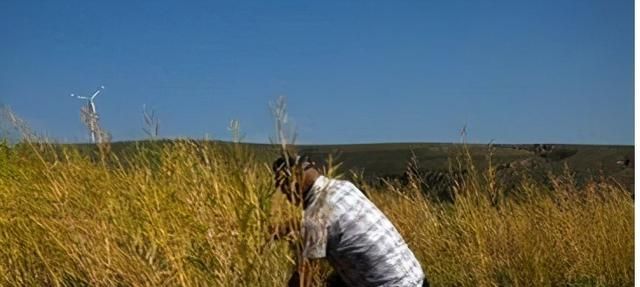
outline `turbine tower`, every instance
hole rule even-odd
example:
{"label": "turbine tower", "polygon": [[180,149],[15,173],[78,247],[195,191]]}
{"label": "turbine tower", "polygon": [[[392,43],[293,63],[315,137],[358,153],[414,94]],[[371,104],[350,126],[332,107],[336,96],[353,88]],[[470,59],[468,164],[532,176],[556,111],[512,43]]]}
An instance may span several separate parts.
{"label": "turbine tower", "polygon": [[90,97],[80,96],[73,94],[69,95],[78,99],[87,100],[87,105],[82,111],[83,119],[89,127],[90,135],[92,143],[101,143],[102,139],[99,128],[98,121],[98,116],[94,100],[96,96],[100,94],[105,87],[101,85]]}

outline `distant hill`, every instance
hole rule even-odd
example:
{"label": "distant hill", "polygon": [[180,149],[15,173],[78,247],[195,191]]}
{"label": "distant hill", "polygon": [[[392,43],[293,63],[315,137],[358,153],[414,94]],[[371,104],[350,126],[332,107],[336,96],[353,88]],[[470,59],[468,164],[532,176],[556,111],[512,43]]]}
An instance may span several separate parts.
{"label": "distant hill", "polygon": [[[610,177],[632,190],[634,181],[634,146],[577,145],[551,144],[530,144],[528,145],[498,145],[492,146],[492,164],[502,170],[525,168],[541,172],[552,171],[559,174],[564,169],[565,165],[574,172],[578,180],[600,176]],[[339,155],[338,160],[343,162],[344,170],[363,170],[365,175],[369,177],[401,177],[406,170],[407,164],[412,155],[416,155],[421,171],[447,171],[451,162],[462,150],[462,144],[432,143],[391,143],[383,144],[332,145],[322,146],[298,146],[300,151],[321,159],[326,158],[330,153]],[[482,169],[486,168],[490,149],[489,145],[471,144],[467,146],[477,168]]]}
{"label": "distant hill", "polygon": [[[634,182],[634,146],[616,145],[579,145],[557,144],[535,144],[507,145],[500,144],[491,146],[492,154],[492,164],[504,173],[523,168],[545,173],[549,171],[560,173],[566,164],[580,180],[596,176],[610,177],[632,190]],[[421,172],[447,172],[452,159],[459,155],[463,148],[462,144],[440,143],[376,143],[370,144],[323,145],[299,145],[295,148],[301,153],[307,154],[322,164],[331,154],[342,164],[343,171],[361,171],[367,179],[386,178],[402,178],[412,154],[416,156]],[[112,142],[112,151],[124,157],[138,146],[170,145],[172,140],[161,140],[157,141]],[[490,146],[483,144],[468,144],[467,147],[477,168],[484,169],[487,165]],[[270,144],[242,144],[256,151],[260,159],[268,162],[278,157],[278,147]],[[209,141],[201,143],[211,144],[230,145],[230,142]],[[89,151],[94,146],[86,144],[78,144],[80,148]]]}

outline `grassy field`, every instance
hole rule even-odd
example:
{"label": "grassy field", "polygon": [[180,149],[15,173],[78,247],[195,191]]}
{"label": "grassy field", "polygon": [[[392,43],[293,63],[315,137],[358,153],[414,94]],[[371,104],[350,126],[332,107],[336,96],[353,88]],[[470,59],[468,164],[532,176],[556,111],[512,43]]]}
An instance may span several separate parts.
{"label": "grassy field", "polygon": [[[325,264],[313,264],[299,260],[298,236],[295,232],[285,240],[268,240],[270,228],[301,217],[300,208],[289,205],[275,189],[265,160],[273,155],[249,145],[208,143],[185,140],[150,147],[143,144],[105,145],[94,151],[75,145],[68,146],[36,144],[0,145],[0,286],[283,286],[296,265],[303,273],[306,286],[320,286],[329,269]],[[483,146],[456,147],[432,144],[394,150],[392,145],[361,145],[355,152],[343,151],[344,163],[341,170],[329,167],[328,173],[335,176],[359,165],[367,165],[365,173],[355,173],[350,176],[392,220],[417,256],[433,286],[634,286],[633,198],[627,187],[613,182],[609,176],[593,177],[578,185],[574,171],[567,168],[545,176],[544,182],[526,165],[515,170],[516,175],[507,185],[498,178],[506,164],[532,158],[529,151],[499,146],[490,161]],[[430,196],[420,164],[435,165],[443,169],[464,171],[450,181],[453,199],[445,202]],[[397,174],[407,170],[402,179],[373,182],[365,178],[368,171],[376,175],[387,170]],[[314,147],[299,147],[320,157],[327,153]],[[385,158],[404,157],[393,165],[383,162]],[[411,149],[416,153],[416,159],[406,168]]]}

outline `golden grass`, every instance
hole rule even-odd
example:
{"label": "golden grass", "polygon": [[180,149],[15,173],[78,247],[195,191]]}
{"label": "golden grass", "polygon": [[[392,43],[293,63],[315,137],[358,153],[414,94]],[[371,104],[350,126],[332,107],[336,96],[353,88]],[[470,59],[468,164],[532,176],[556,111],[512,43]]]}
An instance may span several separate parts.
{"label": "golden grass", "polygon": [[[242,146],[212,146],[184,140],[155,151],[140,148],[132,158],[119,159],[102,148],[103,156],[90,158],[71,148],[53,152],[53,146],[28,144],[0,151],[0,286],[283,286],[290,276],[296,257],[288,242],[267,242],[269,225],[300,217],[300,211],[287,203],[274,188],[268,166],[258,161],[253,153]],[[385,186],[364,186],[376,204],[390,217],[421,261],[432,286],[633,286],[633,216],[634,202],[629,193],[615,184],[593,183],[579,190],[568,176],[559,175],[550,187],[524,178],[519,184],[517,195],[505,198],[490,169],[486,172],[471,172],[457,186],[455,203],[441,203],[425,198],[414,183],[403,185],[392,183]],[[326,276],[326,268],[313,266],[306,281],[315,286]]]}

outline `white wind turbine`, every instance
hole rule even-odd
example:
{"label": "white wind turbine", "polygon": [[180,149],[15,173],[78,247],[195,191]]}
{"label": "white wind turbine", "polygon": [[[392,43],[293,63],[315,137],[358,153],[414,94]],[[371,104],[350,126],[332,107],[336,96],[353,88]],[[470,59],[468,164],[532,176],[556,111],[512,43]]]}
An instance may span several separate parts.
{"label": "white wind turbine", "polygon": [[98,138],[98,142],[101,142],[100,135],[97,136],[98,132],[98,116],[95,105],[94,100],[96,96],[100,94],[105,87],[101,85],[93,94],[92,96],[88,97],[82,96],[78,96],[72,93],[70,96],[79,99],[87,101],[87,119],[89,126],[92,143],[96,143],[96,138]]}

